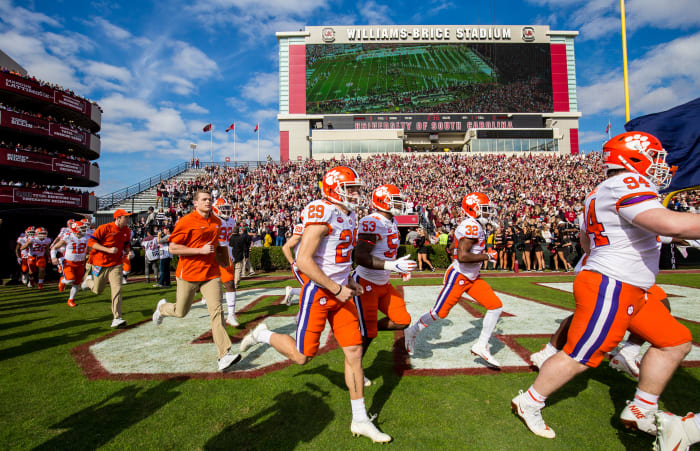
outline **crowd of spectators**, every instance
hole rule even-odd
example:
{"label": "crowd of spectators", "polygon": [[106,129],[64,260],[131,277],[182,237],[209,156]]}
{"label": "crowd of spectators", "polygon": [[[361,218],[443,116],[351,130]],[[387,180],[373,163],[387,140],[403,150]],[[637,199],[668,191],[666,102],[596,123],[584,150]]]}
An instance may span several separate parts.
{"label": "crowd of spectators", "polygon": [[102,108],[95,102],[89,99],[84,97],[77,94],[73,91],[63,87],[55,83],[51,83],[38,79],[34,76],[24,75],[18,72],[4,67],[0,67],[0,72],[10,74],[24,79],[30,81],[37,83],[42,86],[48,87],[65,93],[77,98],[79,98],[88,102],[100,109],[101,112],[103,112]]}
{"label": "crowd of spectators", "polygon": [[[585,197],[604,177],[600,153],[574,155],[474,155],[452,154],[400,156],[396,155],[382,155],[361,159],[289,162],[272,162],[253,168],[246,166],[205,166],[202,175],[190,181],[164,180],[157,187],[160,201],[134,226],[137,236],[172,225],[191,209],[193,196],[198,188],[211,189],[214,199],[224,198],[232,204],[237,222],[252,237],[253,246],[282,245],[291,235],[294,225],[300,221],[301,211],[307,203],[322,196],[319,182],[328,169],[341,164],[354,168],[364,180],[363,204],[357,213],[361,216],[371,212],[371,194],[374,188],[385,183],[396,184],[406,196],[408,213],[417,215],[427,240],[434,244],[443,242],[440,237],[452,233],[462,218],[461,201],[466,192],[483,191],[496,206],[498,213],[487,229],[490,244],[501,252],[498,268],[513,270],[514,264],[513,255],[529,254],[522,270],[542,270],[541,253],[549,253],[551,269],[569,270],[580,253],[577,249],[579,224]],[[681,193],[672,201],[670,208],[698,211],[700,199],[696,193]],[[405,243],[412,244],[410,237]]]}
{"label": "crowd of spectators", "polygon": [[40,121],[45,121],[49,123],[54,122],[89,134],[93,133],[88,128],[82,127],[74,123],[73,121],[62,118],[58,118],[51,115],[47,115],[45,116],[40,113],[36,113],[18,108],[16,106],[6,105],[0,102],[0,109],[24,115],[36,119],[41,120],[39,121],[34,121],[38,123],[31,124],[35,127],[41,127]]}
{"label": "crowd of spectators", "polygon": [[[51,151],[39,146],[33,146],[29,144],[14,143],[11,141],[0,140],[0,147],[7,149],[13,150],[16,152],[22,151],[23,152],[31,152],[53,157],[57,157],[80,162],[85,163],[91,162],[89,159],[68,153],[68,154],[56,151]],[[96,161],[91,164],[98,167],[99,167]]]}

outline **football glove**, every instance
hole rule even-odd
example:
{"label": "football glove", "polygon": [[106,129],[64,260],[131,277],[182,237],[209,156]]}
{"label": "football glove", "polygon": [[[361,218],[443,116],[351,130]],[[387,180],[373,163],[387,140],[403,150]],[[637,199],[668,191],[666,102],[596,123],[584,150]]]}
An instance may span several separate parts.
{"label": "football glove", "polygon": [[417,267],[417,263],[413,260],[410,260],[410,256],[407,255],[394,261],[384,261],[384,269],[397,272],[402,274],[414,271]]}
{"label": "football glove", "polygon": [[689,243],[690,247],[697,249],[700,249],[700,240],[694,239],[696,240],[685,240]]}

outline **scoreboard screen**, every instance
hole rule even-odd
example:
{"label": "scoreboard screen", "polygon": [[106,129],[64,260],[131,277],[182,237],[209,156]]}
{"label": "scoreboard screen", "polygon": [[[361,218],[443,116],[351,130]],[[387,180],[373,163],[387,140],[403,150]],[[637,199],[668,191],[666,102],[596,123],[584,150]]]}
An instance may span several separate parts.
{"label": "scoreboard screen", "polygon": [[306,44],[306,114],[397,113],[511,112],[516,113],[537,113],[553,111],[550,44],[450,43],[433,44],[352,43],[348,44]]}

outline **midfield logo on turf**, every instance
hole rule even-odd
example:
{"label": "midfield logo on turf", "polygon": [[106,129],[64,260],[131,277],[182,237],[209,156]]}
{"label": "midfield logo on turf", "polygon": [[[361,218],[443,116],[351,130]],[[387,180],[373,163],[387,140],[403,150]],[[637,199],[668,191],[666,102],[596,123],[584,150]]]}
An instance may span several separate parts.
{"label": "midfield logo on turf", "polygon": [[[73,349],[74,356],[90,379],[160,379],[181,376],[197,378],[251,378],[286,368],[292,363],[265,344],[257,345],[246,352],[234,371],[224,374],[216,372],[216,350],[211,337],[209,317],[205,306],[195,305],[185,319],[166,318],[159,329],[150,320]],[[497,371],[487,368],[480,358],[471,356],[469,351],[478,338],[483,315],[472,301],[465,297],[452,310],[448,318],[438,321],[418,336],[413,357],[405,354],[402,331],[394,333],[394,369],[404,375],[493,374]],[[556,306],[499,292],[504,311],[491,342],[491,352],[502,365],[501,372],[531,372],[528,359],[530,352],[517,342],[519,338],[547,338],[571,312]],[[675,316],[696,323],[700,322],[700,313],[695,306],[700,293],[700,289],[671,285],[662,285],[668,296]],[[235,350],[246,333],[264,319],[271,331],[294,335],[296,327],[294,319],[299,305],[292,305],[285,313],[265,318],[260,317],[248,323],[231,338]],[[403,287],[408,310],[414,322],[431,308],[440,290],[440,286]],[[239,290],[237,304],[238,312],[255,311],[266,298],[276,295],[278,304],[284,296],[284,289]],[[322,333],[320,355],[337,348],[337,344],[328,328]],[[700,366],[700,346],[694,343],[691,352],[684,362],[683,366]],[[541,283],[542,286],[570,293],[573,283]]]}

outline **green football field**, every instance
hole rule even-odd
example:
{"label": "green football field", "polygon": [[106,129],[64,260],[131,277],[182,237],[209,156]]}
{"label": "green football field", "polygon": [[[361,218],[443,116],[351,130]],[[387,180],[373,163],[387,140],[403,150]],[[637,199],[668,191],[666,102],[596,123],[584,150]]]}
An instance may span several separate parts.
{"label": "green football field", "polygon": [[[206,334],[206,309],[196,305],[185,320],[167,318],[159,329],[150,320],[156,302],[163,297],[174,301],[175,289],[159,289],[140,281],[124,285],[123,315],[130,327],[117,333],[110,328],[109,290],[97,297],[86,292],[78,293],[76,309],[65,306],[67,294],[58,292],[54,283],[39,291],[21,286],[0,286],[0,449],[232,449],[236,450],[369,449],[375,446],[366,438],[353,438],[349,430],[351,418],[349,399],[344,385],[342,352],[329,339],[322,353],[305,366],[294,366],[282,361],[261,369],[267,354],[262,344],[252,349],[230,374],[215,373],[215,356]],[[463,310],[455,307],[448,318],[433,325],[434,334],[423,338],[421,355],[409,360],[403,349],[402,333],[380,332],[364,359],[365,373],[374,383],[365,392],[367,411],[378,414],[376,425],[395,439],[387,446],[395,449],[574,450],[651,450],[652,436],[623,428],[618,417],[627,400],[632,398],[636,384],[632,379],[611,369],[607,362],[579,377],[550,398],[542,415],[558,436],[553,441],[533,436],[510,410],[510,399],[531,384],[537,374],[525,365],[515,365],[500,372],[483,368],[468,352],[468,336],[479,329],[481,308],[465,302]],[[542,325],[536,321],[548,315],[567,315],[574,302],[567,289],[574,277],[567,275],[540,275],[529,277],[500,277],[486,274],[485,278],[503,299],[505,313],[495,333],[509,346],[491,346],[505,357],[510,349],[539,350],[553,322]],[[290,273],[275,273],[243,281],[239,298],[241,328],[228,328],[235,346],[259,320],[286,330],[299,306],[280,306],[282,287],[297,283],[283,278]],[[692,359],[677,371],[661,399],[661,407],[681,414],[700,409],[700,362]],[[660,275],[658,281],[668,291],[673,311],[690,319],[682,322],[691,329],[695,343],[700,342],[700,323],[691,304],[699,299],[700,273]],[[402,285],[410,311],[434,301],[424,297],[439,290],[442,277],[416,277]],[[192,370],[192,361],[203,356],[203,371]],[[530,331],[512,332],[528,320]]]}
{"label": "green football field", "polygon": [[[497,77],[492,68],[482,57],[465,46],[407,46],[394,52],[388,48],[330,55],[315,60],[307,68],[307,85],[306,98],[312,109],[324,110],[323,106],[317,103],[340,99],[348,100],[350,109],[356,106],[357,111],[387,111],[387,105],[377,100],[383,97],[401,93],[412,93],[416,95],[424,92],[432,98],[432,102],[436,104],[451,99],[446,92],[442,94],[430,91],[462,85],[496,81]],[[427,106],[430,102],[426,99],[420,99]]]}

